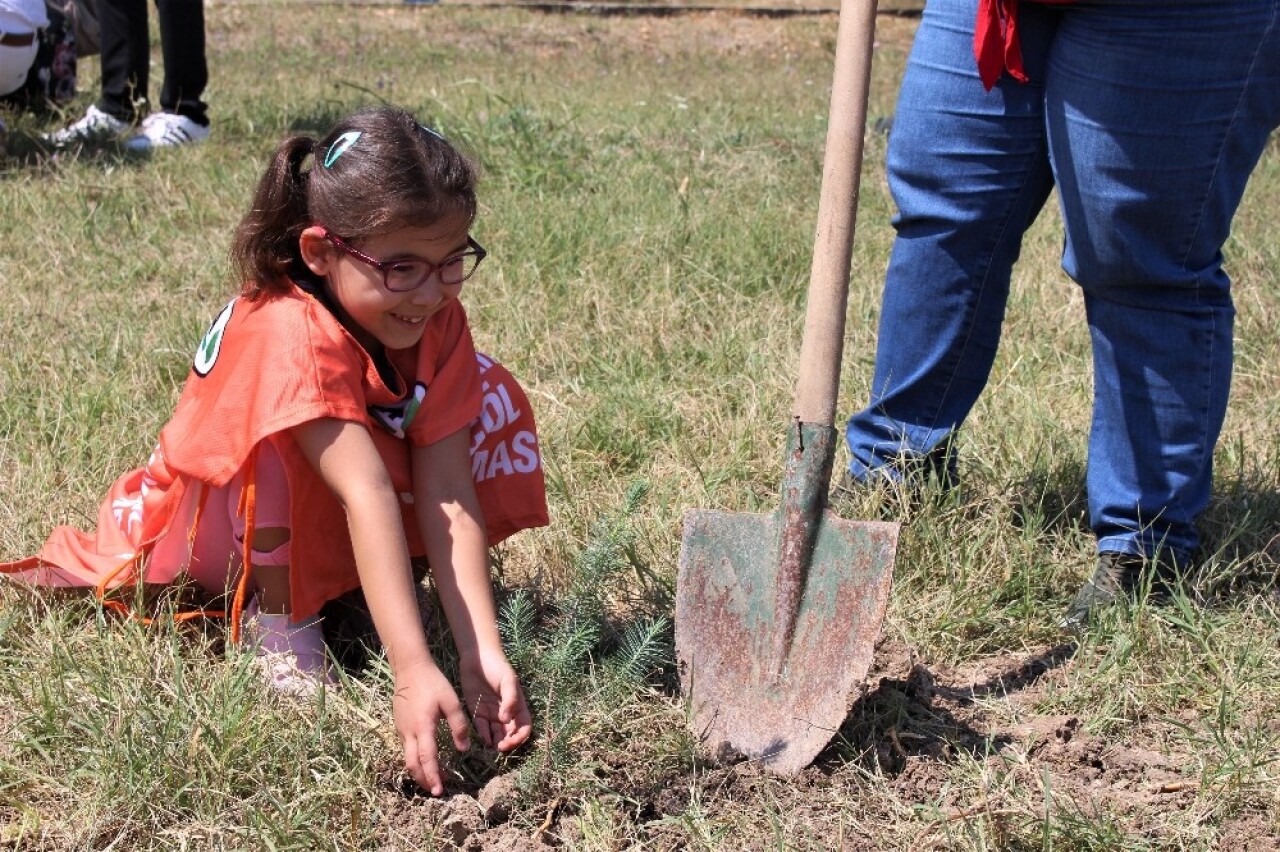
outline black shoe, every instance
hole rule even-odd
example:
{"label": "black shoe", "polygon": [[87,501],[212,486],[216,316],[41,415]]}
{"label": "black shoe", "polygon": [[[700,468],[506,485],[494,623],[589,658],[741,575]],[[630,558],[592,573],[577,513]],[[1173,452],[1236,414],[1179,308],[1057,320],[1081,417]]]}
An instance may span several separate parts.
{"label": "black shoe", "polygon": [[1079,590],[1059,625],[1065,629],[1076,631],[1087,628],[1093,614],[1122,599],[1132,599],[1140,587],[1144,568],[1149,562],[1141,555],[1112,552],[1099,553],[1097,566],[1093,575]]}

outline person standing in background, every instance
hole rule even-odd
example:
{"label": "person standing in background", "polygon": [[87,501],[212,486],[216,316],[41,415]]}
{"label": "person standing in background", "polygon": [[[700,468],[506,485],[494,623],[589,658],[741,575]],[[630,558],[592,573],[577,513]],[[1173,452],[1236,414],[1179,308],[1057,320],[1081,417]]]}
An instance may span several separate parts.
{"label": "person standing in background", "polygon": [[1247,183],[1280,120],[1280,0],[1127,0],[1109,3],[1017,0],[928,0],[902,84],[887,157],[897,232],[885,284],[871,399],[847,424],[851,462],[841,487],[932,472],[948,487],[957,481],[953,439],[987,383],[999,342],[1012,271],[1024,234],[1056,187],[1065,233],[1062,267],[1081,288],[1093,352],[1094,402],[1087,465],[1088,506],[1098,554],[1095,574],[1081,587],[1062,624],[1072,629],[1086,625],[1093,610],[1138,591],[1145,576],[1187,566],[1201,545],[1195,524],[1209,502],[1213,453],[1226,412],[1232,365],[1234,306],[1222,251]]}
{"label": "person standing in background", "polygon": [[159,100],[160,109],[148,114],[150,47],[146,0],[98,0],[96,6],[100,30],[102,81],[100,99],[78,120],[44,138],[57,149],[124,138],[125,149],[141,152],[202,142],[211,135],[206,103],[202,99],[208,79],[203,8],[203,0],[156,0],[164,74]]}

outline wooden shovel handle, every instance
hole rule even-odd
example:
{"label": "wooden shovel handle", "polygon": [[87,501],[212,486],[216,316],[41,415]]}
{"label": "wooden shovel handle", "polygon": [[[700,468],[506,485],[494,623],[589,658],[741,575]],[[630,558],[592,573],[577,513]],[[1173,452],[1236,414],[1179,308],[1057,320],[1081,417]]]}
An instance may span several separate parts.
{"label": "wooden shovel handle", "polygon": [[832,426],[837,402],[851,260],[862,159],[877,4],[876,0],[842,0],[839,16],[828,131],[825,145],[817,227],[800,358],[795,413],[801,422]]}

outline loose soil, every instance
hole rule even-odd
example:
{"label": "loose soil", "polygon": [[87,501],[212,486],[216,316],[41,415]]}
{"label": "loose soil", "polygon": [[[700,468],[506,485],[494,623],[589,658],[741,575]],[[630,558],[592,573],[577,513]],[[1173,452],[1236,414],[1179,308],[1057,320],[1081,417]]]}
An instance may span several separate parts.
{"label": "loose soil", "polygon": [[[613,820],[635,849],[688,849],[688,827],[680,818],[695,807],[702,820],[741,823],[767,807],[774,825],[756,838],[734,836],[723,848],[838,848],[855,852],[893,848],[944,849],[972,823],[982,823],[996,839],[1042,820],[1047,806],[1091,820],[1110,818],[1124,837],[1163,837],[1169,818],[1199,807],[1193,756],[1168,751],[1172,722],[1142,722],[1122,736],[1105,739],[1089,734],[1081,717],[1038,714],[1035,707],[1069,668],[1075,646],[1046,647],[1030,653],[993,656],[955,667],[929,664],[900,642],[881,643],[866,691],[828,749],[795,778],[779,778],[748,762],[718,766],[709,761],[692,771],[649,785],[635,786],[633,766],[601,767],[599,789],[614,791],[617,807]],[[521,801],[512,774],[498,774],[485,783],[439,800],[387,790],[388,812],[404,840],[382,852],[439,844],[465,850],[530,850],[581,845],[585,832],[576,801]],[[1267,814],[1244,814],[1224,826],[1217,849],[1280,851]],[[678,698],[667,696],[671,720],[683,723]],[[959,780],[962,765],[965,777],[984,779],[985,790]]]}

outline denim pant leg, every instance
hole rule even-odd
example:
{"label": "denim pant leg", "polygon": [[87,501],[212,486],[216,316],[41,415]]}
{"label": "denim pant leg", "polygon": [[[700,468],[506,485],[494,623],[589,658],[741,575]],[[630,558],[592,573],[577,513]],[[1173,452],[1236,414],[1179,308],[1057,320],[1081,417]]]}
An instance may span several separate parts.
{"label": "denim pant leg", "polygon": [[963,422],[987,382],[999,340],[1011,274],[1024,235],[1052,189],[1043,112],[1043,59],[1059,13],[1047,7],[1023,4],[1023,39],[1030,83],[1019,84],[1006,77],[990,92],[983,90],[972,49],[977,0],[929,0],[918,29],[899,96],[888,153],[889,184],[899,212],[893,221],[897,232],[885,283],[873,382],[868,406],[849,420],[845,434],[851,454],[850,475],[860,482],[878,474],[900,479],[903,469],[893,462],[918,458],[944,443]]}
{"label": "denim pant leg", "polygon": [[1058,29],[1046,75],[1046,116],[1067,237],[1063,266],[1083,289],[1093,346],[1095,386],[1088,466],[1089,509],[1100,551],[1188,556],[1199,546],[1194,522],[1209,502],[1213,451],[1224,418],[1231,375],[1233,307],[1221,251],[1250,174],[1280,118],[1280,0],[1131,0],[1068,7]]}

